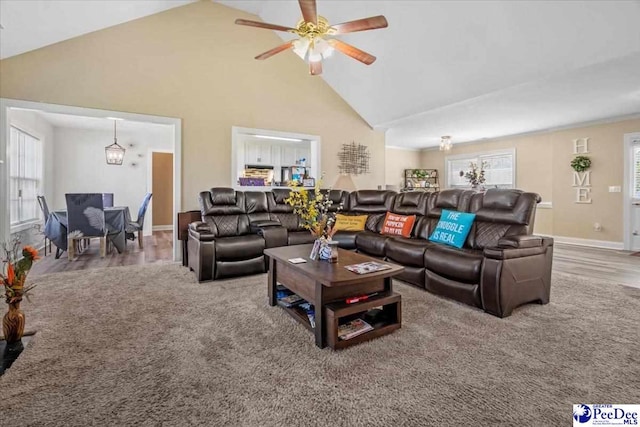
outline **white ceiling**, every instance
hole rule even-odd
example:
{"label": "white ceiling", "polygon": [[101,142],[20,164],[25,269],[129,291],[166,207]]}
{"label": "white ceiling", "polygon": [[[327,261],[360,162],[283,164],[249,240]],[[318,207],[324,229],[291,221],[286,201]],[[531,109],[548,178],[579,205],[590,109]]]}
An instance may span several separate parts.
{"label": "white ceiling", "polygon": [[2,59],[95,31],[190,3],[197,0],[128,0],[122,1],[102,0],[0,0],[0,23],[4,29],[0,32],[0,59]]}
{"label": "white ceiling", "polygon": [[[426,147],[436,145],[441,135],[452,135],[455,143],[535,131],[640,112],[640,0],[626,1],[432,1],[398,0],[386,1],[318,0],[318,12],[334,23],[382,14],[388,18],[390,28],[347,35],[340,37],[379,58],[370,68],[341,54],[325,61],[323,78],[373,127],[387,130],[387,146]],[[189,1],[136,0],[110,1],[29,1],[1,0],[0,20],[4,26],[0,48],[2,58],[182,4]],[[293,26],[301,16],[297,1],[227,0],[220,3],[259,15],[264,21]],[[246,27],[256,37],[268,30]],[[286,33],[277,33],[284,38],[292,36]]]}
{"label": "white ceiling", "polygon": [[[37,111],[36,113],[46,121],[55,127],[64,128],[91,130],[113,131],[114,124],[114,120],[106,118],[91,117],[52,113]],[[153,132],[173,132],[173,127],[169,125],[145,122],[140,122],[128,120],[117,120],[117,129],[118,133],[123,132],[134,132],[138,131]]]}

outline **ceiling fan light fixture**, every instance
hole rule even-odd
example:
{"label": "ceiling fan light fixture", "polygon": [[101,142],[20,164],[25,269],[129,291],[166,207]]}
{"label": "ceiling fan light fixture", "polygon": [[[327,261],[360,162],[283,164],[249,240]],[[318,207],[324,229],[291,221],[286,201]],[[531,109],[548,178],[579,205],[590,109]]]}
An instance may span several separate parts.
{"label": "ceiling fan light fixture", "polygon": [[293,44],[293,49],[294,53],[304,60],[309,49],[310,44],[310,40],[308,38],[304,37],[294,41]]}
{"label": "ceiling fan light fixture", "polygon": [[439,147],[440,151],[450,151],[452,148],[451,136],[442,136],[441,139],[440,145]]}

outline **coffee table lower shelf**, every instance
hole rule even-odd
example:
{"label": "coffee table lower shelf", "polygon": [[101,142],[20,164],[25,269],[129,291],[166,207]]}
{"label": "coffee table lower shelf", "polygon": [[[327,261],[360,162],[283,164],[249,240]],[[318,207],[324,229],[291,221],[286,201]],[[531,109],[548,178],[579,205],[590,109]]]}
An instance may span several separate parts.
{"label": "coffee table lower shelf", "polygon": [[[325,328],[328,346],[335,350],[341,349],[383,336],[401,328],[401,295],[393,292],[386,292],[363,302],[351,304],[342,302],[330,303],[325,306],[325,315],[326,319]],[[375,307],[382,307],[385,320],[372,325],[374,329],[347,340],[341,340],[338,336],[338,327],[343,318],[365,313]],[[284,311],[310,331],[314,333],[314,328],[311,324],[306,314],[301,310],[295,307],[288,307],[278,304]]]}

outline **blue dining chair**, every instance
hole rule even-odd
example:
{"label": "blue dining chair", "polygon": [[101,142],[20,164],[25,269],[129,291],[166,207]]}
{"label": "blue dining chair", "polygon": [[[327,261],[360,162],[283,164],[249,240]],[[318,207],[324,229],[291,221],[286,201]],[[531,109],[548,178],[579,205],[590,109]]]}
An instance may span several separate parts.
{"label": "blue dining chair", "polygon": [[[50,211],[48,205],[44,196],[37,196],[37,201],[42,212],[44,221],[44,225],[43,229],[45,230],[44,235],[44,256],[47,256],[47,247],[51,254],[51,237],[47,235],[47,224],[50,218]],[[57,252],[59,250],[57,247]]]}
{"label": "blue dining chair", "polygon": [[103,198],[103,206],[106,208],[110,207],[114,207],[114,193],[104,193],[102,194]]}
{"label": "blue dining chair", "polygon": [[142,203],[139,209],[138,214],[136,221],[132,221],[127,224],[126,229],[127,237],[131,239],[135,239],[135,233],[137,232],[138,243],[140,249],[143,249],[143,231],[144,221],[147,209],[153,193],[147,193],[144,198]]}
{"label": "blue dining chair", "polygon": [[109,233],[105,221],[103,198],[102,193],[69,193],[65,195],[67,207],[68,233],[67,235],[68,245],[67,249],[69,260],[74,260],[77,251],[80,247],[78,241],[94,238],[100,238],[100,256],[105,258],[107,249],[107,237]]}

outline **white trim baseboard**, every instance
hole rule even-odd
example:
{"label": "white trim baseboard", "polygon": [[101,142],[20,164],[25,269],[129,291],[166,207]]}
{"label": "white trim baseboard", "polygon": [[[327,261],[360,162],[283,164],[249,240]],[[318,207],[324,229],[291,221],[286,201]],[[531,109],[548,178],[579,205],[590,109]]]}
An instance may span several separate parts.
{"label": "white trim baseboard", "polygon": [[169,224],[170,225],[158,225],[152,226],[152,231],[169,231],[173,230],[173,225]]}
{"label": "white trim baseboard", "polygon": [[567,244],[571,245],[591,247],[618,250],[623,250],[624,248],[623,242],[609,241],[586,239],[570,237],[562,236],[548,236],[554,238],[555,243]]}

